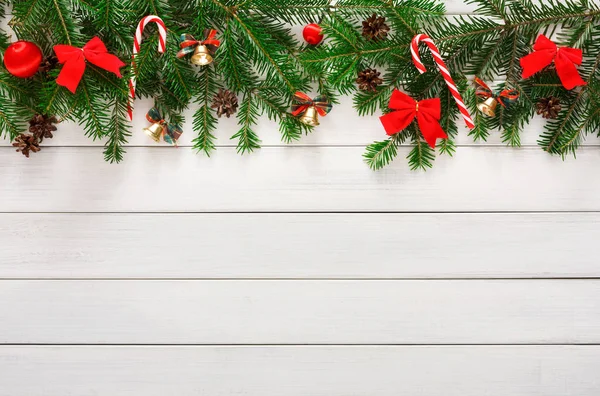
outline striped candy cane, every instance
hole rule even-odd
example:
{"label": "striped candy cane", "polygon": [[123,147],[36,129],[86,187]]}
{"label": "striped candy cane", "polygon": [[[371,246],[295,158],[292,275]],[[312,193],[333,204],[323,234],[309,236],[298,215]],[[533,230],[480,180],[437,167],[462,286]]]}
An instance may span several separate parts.
{"label": "striped candy cane", "polygon": [[166,44],[167,36],[166,27],[162,19],[157,16],[150,15],[143,18],[138,25],[135,33],[133,50],[132,61],[131,77],[129,81],[129,89],[128,114],[129,121],[132,121],[133,117],[133,111],[132,106],[135,99],[137,69],[135,63],[135,59],[140,49],[140,46],[143,40],[142,35],[145,28],[149,23],[156,23],[158,27],[159,35],[158,52],[163,54],[166,50]]}
{"label": "striped candy cane", "polygon": [[426,68],[420,59],[419,52],[419,43],[422,42],[426,43],[429,48],[444,79],[451,92],[468,127],[472,130],[475,126],[474,123],[452,78],[443,59],[440,55],[438,49],[429,36],[422,34],[418,34],[413,39],[411,45],[411,50],[413,62],[421,74],[426,72]]}

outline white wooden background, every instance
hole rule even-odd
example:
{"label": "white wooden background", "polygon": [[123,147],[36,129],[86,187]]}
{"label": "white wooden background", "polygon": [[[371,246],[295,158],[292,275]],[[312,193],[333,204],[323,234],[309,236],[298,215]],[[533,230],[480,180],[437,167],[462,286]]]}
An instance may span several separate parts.
{"label": "white wooden background", "polygon": [[[229,138],[236,128],[233,121],[221,123],[218,150],[210,160],[191,151],[192,132],[185,133],[181,149],[155,145],[141,131],[149,101],[138,103],[134,132],[125,162],[114,166],[103,162],[101,142],[89,142],[76,125],[62,125],[47,147],[27,161],[4,141],[0,154],[0,396],[162,396],[166,395],[333,396],[361,395],[480,396],[597,396],[600,392],[600,265],[597,244],[600,237],[600,185],[596,176],[600,163],[599,141],[590,139],[575,160],[548,156],[535,145],[541,124],[532,124],[523,137],[523,149],[504,148],[497,133],[486,144],[473,144],[462,130],[455,158],[440,157],[432,171],[409,172],[404,148],[394,165],[373,173],[360,159],[365,145],[385,136],[376,118],[357,118],[348,100],[334,110],[315,133],[290,146],[280,144],[277,126],[265,121],[258,128],[265,147],[253,155],[238,156]],[[467,13],[470,7],[452,1],[448,8],[453,13]]]}

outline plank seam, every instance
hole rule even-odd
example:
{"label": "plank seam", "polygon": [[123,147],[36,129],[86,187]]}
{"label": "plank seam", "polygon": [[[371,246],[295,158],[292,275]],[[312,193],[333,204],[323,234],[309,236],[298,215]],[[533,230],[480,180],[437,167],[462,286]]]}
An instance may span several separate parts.
{"label": "plank seam", "polygon": [[119,343],[115,344],[71,343],[2,343],[0,348],[5,347],[183,347],[277,347],[513,347],[570,347],[574,346],[585,347],[599,347],[600,343],[507,343],[471,344],[467,343],[417,344],[404,343],[384,344],[373,343],[367,344],[354,343],[321,344],[323,343],[307,344],[267,344],[263,343],[251,344],[169,344],[162,343],[156,344],[135,344]]}
{"label": "plank seam", "polygon": [[159,278],[58,278],[0,278],[0,282],[24,281],[35,282],[78,282],[82,281],[99,282],[122,282],[135,281],[139,282],[143,281],[148,282],[186,282],[190,281],[197,282],[254,282],[258,281],[265,282],[328,282],[332,281],[337,282],[385,282],[389,281],[414,282],[428,282],[433,281],[437,282],[472,281],[596,281],[600,280],[600,276],[594,276],[586,277],[582,276],[566,277],[532,277],[445,277],[433,278],[427,277],[401,278],[345,278],[341,277],[321,278],[309,278],[305,277],[295,278],[271,278],[259,277],[237,278],[195,278],[191,277]]}
{"label": "plank seam", "polygon": [[500,214],[498,215],[526,214],[599,214],[600,210],[598,211],[583,210],[579,211],[570,210],[560,211],[516,211],[512,210],[502,211],[367,211],[361,210],[359,211],[0,211],[0,215],[23,214],[41,214],[54,215],[58,214],[71,215],[178,215],[188,215],[192,214],[197,215],[250,215],[254,214],[259,215],[275,215],[279,214],[284,215],[334,215],[338,214],[349,215],[369,215],[380,214],[427,215],[431,214],[442,215],[455,215],[459,214],[470,215]]}

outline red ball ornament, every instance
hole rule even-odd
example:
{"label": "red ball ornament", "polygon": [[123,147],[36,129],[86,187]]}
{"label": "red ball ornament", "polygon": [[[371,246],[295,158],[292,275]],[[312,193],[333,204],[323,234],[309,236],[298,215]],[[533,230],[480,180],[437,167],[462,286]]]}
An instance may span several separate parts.
{"label": "red ball ornament", "polygon": [[305,26],[303,33],[304,40],[311,45],[317,45],[322,42],[324,37],[322,33],[322,29],[319,25],[315,23],[310,24]]}
{"label": "red ball ornament", "polygon": [[4,64],[7,70],[13,75],[20,78],[29,78],[36,74],[41,64],[43,57],[42,52],[36,44],[26,41],[17,41],[9,46],[5,52],[4,57]]}

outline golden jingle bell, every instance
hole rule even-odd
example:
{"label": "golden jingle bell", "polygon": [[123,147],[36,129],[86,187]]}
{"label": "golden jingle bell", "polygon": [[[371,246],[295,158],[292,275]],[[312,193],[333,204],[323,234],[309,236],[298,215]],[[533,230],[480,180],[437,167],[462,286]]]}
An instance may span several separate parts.
{"label": "golden jingle bell", "polygon": [[487,116],[492,117],[496,116],[495,115],[495,110],[498,104],[498,102],[495,98],[491,97],[490,97],[485,100],[485,101],[478,104],[477,107],[481,112]]}
{"label": "golden jingle bell", "polygon": [[315,107],[311,105],[304,113],[299,119],[303,124],[313,127],[320,125],[318,117],[318,113]]}
{"label": "golden jingle bell", "polygon": [[213,58],[208,49],[205,45],[198,45],[195,49],[193,54],[191,58],[191,63],[198,66],[204,66],[209,64],[213,62]]}
{"label": "golden jingle bell", "polygon": [[164,131],[164,127],[162,123],[155,123],[150,126],[146,128],[143,129],[144,132],[156,142],[160,142],[162,136]]}

